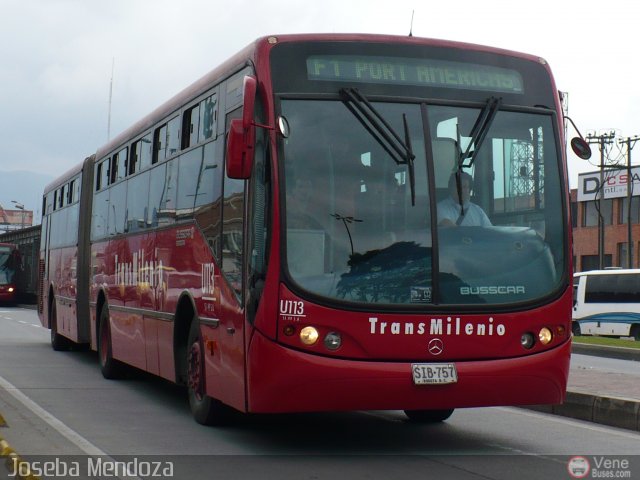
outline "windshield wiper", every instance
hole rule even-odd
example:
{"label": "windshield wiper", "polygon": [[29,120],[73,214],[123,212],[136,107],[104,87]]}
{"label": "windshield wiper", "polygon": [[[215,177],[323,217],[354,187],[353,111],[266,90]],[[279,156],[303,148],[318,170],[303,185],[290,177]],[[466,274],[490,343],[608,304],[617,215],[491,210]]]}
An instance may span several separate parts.
{"label": "windshield wiper", "polygon": [[365,97],[356,88],[342,88],[340,93],[347,108],[391,157],[397,165],[407,165],[408,169],[411,194],[412,206],[415,206],[415,175],[414,162],[415,156],[412,150],[406,114],[403,113],[404,141],[394,129]]}
{"label": "windshield wiper", "polygon": [[[470,133],[470,140],[465,151],[460,150],[460,155],[458,163],[459,170],[463,167],[470,168],[475,160],[475,154],[479,151],[489,129],[493,122],[501,104],[502,98],[489,97],[483,109],[477,119]],[[471,159],[469,165],[463,165],[467,158]],[[473,153],[470,152],[473,147]]]}

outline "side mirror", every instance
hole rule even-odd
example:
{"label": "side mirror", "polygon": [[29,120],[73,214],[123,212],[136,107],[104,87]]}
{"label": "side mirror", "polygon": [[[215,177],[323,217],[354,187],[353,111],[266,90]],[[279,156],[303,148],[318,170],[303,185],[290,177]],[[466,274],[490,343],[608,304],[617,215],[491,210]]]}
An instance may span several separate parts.
{"label": "side mirror", "polygon": [[580,158],[584,160],[588,160],[591,156],[591,150],[589,144],[585,140],[580,137],[574,137],[570,142],[573,152]]}
{"label": "side mirror", "polygon": [[592,152],[588,143],[582,136],[580,132],[575,124],[571,118],[566,114],[563,119],[567,120],[571,123],[578,134],[578,137],[573,137],[570,143],[573,151],[580,159],[587,160],[591,157]]}
{"label": "side mirror", "polygon": [[251,76],[245,76],[243,86],[243,103],[242,118],[231,120],[227,138],[226,153],[226,170],[228,178],[239,179],[248,179],[251,175],[255,145],[255,125],[253,117],[254,111],[257,87],[257,81],[255,77]]}

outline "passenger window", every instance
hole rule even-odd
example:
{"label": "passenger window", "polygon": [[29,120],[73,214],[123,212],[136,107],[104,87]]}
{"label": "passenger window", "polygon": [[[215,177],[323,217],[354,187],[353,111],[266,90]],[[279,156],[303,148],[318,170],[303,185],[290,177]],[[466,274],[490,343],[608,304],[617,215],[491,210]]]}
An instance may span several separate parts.
{"label": "passenger window", "polygon": [[183,120],[183,149],[197,144],[199,140],[198,139],[199,110],[199,105],[198,104],[185,112]]}
{"label": "passenger window", "polygon": [[133,175],[139,168],[139,151],[141,144],[139,140],[132,145],[131,149],[131,153],[128,164],[128,169],[127,175]]}
{"label": "passenger window", "polygon": [[180,149],[180,117],[176,117],[168,122],[167,127],[167,152],[166,154],[167,158],[171,157],[178,153]]}
{"label": "passenger window", "polygon": [[139,145],[138,156],[139,166],[137,167],[137,171],[143,170],[149,167],[152,163],[153,152],[152,149],[152,135],[150,132],[137,142]]}
{"label": "passenger window", "polygon": [[58,199],[58,208],[62,208],[64,205],[65,190],[65,186],[62,186],[60,189]]}
{"label": "passenger window", "polygon": [[166,145],[167,129],[167,125],[163,125],[157,129],[155,133],[154,144],[155,147],[154,152],[153,162],[154,164],[165,160],[166,156]]}
{"label": "passenger window", "polygon": [[116,154],[113,158],[117,160],[114,168],[115,172],[115,177],[114,182],[118,181],[126,177],[128,158],[128,149],[129,148],[125,147]]}
{"label": "passenger window", "polygon": [[99,191],[107,187],[109,183],[110,173],[110,158],[107,158],[100,162],[97,169],[96,178],[96,191]]}
{"label": "passenger window", "polygon": [[74,201],[75,186],[77,182],[76,178],[69,183],[69,187],[67,193],[67,204],[72,204]]}
{"label": "passenger window", "polygon": [[149,184],[150,174],[147,172],[128,179],[127,185],[127,213],[125,219],[126,223],[125,227],[127,232],[135,232],[146,228],[147,214],[147,205],[149,193]]}
{"label": "passenger window", "polygon": [[210,138],[214,139],[217,125],[217,98],[215,94],[201,101],[199,111],[200,116],[199,123],[199,141],[203,141]]}

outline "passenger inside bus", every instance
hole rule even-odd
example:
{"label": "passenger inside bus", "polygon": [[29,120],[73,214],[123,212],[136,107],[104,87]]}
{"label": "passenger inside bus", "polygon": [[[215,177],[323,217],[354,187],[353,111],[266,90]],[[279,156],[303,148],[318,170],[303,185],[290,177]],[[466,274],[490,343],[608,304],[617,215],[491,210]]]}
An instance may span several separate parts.
{"label": "passenger inside bus", "polygon": [[437,204],[438,225],[447,227],[458,226],[491,226],[492,224],[485,212],[480,206],[470,201],[470,194],[473,189],[473,179],[470,174],[460,171],[460,190],[458,190],[457,172],[452,173],[448,182],[448,188],[449,196]]}

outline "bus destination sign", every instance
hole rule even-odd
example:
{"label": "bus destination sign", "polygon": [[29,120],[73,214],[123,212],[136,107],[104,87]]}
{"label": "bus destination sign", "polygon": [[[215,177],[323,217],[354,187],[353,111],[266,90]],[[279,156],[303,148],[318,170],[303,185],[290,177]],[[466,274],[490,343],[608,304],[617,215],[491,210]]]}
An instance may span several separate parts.
{"label": "bus destination sign", "polygon": [[354,82],[365,83],[378,83],[476,90],[523,94],[524,88],[522,77],[518,71],[504,68],[461,62],[430,59],[366,56],[324,55],[315,55],[307,58],[307,72],[309,80]]}

